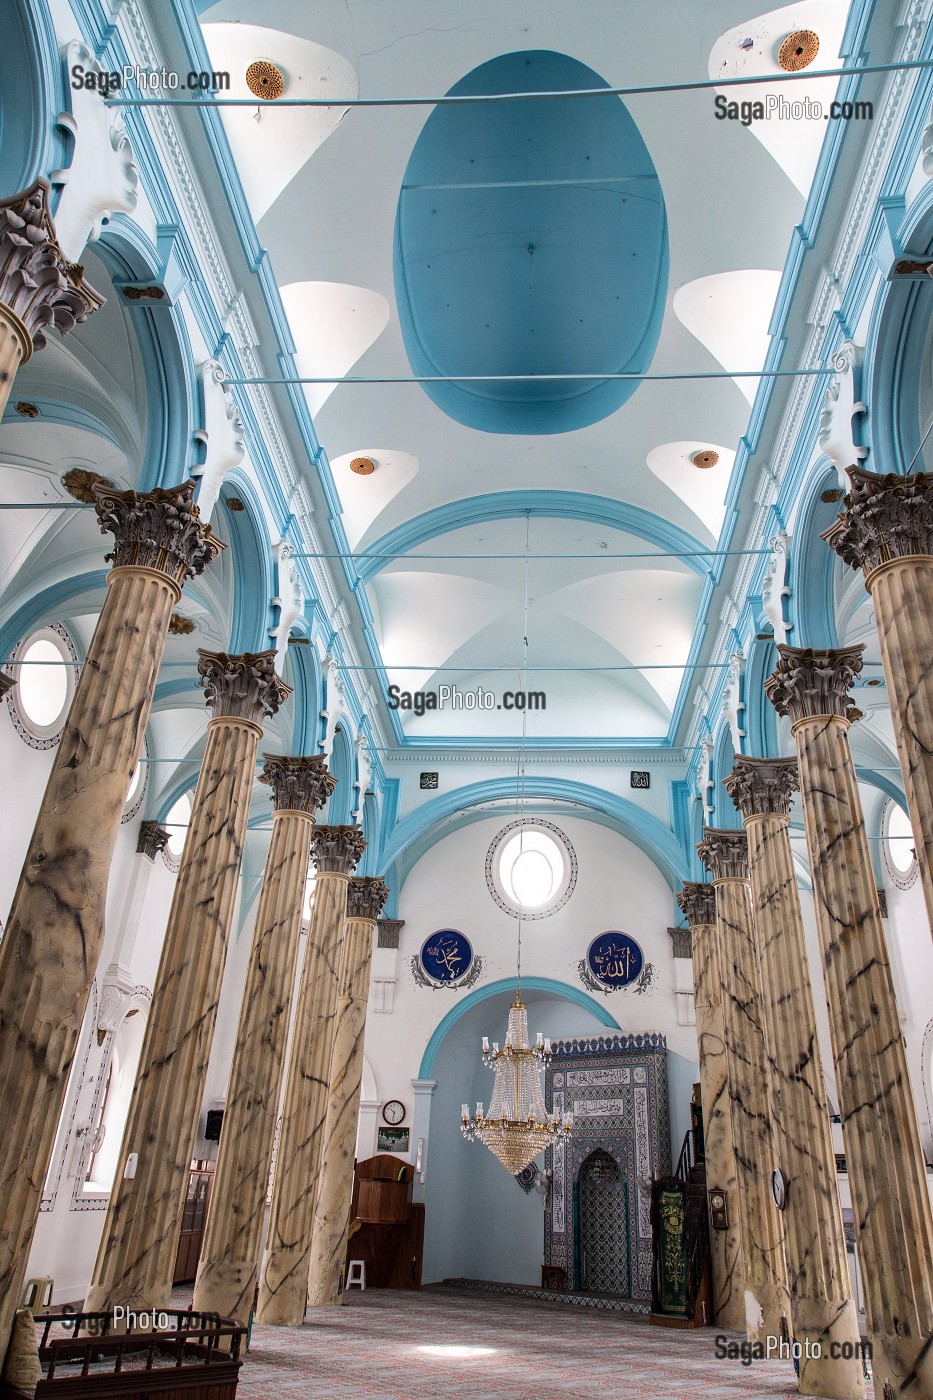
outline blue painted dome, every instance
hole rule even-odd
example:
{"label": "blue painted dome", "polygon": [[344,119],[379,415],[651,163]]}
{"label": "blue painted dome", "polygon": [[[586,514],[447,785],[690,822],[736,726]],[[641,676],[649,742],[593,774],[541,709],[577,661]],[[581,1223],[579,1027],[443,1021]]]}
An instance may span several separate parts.
{"label": "blue painted dome", "polygon": [[[410,158],[398,204],[395,233],[395,289],[404,342],[415,375],[492,374],[584,374],[594,370],[642,373],[649,367],[660,333],[668,276],[667,226],[661,185],[642,136],[620,98],[596,97],[437,107],[427,121]],[[426,384],[424,390],[450,417],[473,428],[498,433],[558,433],[590,425],[613,413],[637,390],[637,382],[594,379],[535,383]],[[605,81],[579,61],[553,51],[530,51],[504,55],[476,68],[449,91],[456,95],[607,87]]]}

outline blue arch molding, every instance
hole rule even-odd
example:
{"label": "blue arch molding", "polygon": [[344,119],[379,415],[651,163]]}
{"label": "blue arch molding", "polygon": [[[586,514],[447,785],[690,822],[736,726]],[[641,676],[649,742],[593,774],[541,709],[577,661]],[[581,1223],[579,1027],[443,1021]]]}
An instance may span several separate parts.
{"label": "blue arch molding", "polygon": [[66,145],[55,118],[67,105],[63,68],[51,15],[45,0],[8,0],[3,9],[3,46],[4,54],[2,100],[0,104],[0,187],[5,198],[27,188],[41,175],[46,177],[66,163]]}
{"label": "blue arch molding", "polygon": [[[642,850],[659,868],[673,890],[678,889],[683,881],[689,878],[687,857],[671,831],[656,818],[626,799],[591,785],[568,780],[531,776],[524,779],[524,792],[527,799],[548,798],[562,800],[604,813],[615,821],[620,832]],[[486,780],[457,789],[427,802],[398,823],[384,845],[381,854],[382,869],[387,870],[419,836],[453,814],[492,800],[517,796],[519,779],[509,777]]]}
{"label": "blue arch molding", "polygon": [[825,489],[838,487],[838,474],[824,456],[815,466],[801,492],[802,504],[792,546],[790,611],[793,624],[792,642],[796,647],[831,648],[838,645],[835,605],[834,574],[837,557],[819,536],[830,527],[838,516],[839,505],[821,502],[820,496]]}
{"label": "blue arch molding", "polygon": [[[660,181],[637,126],[621,99],[587,99],[440,106],[429,115],[409,161],[399,199],[395,230],[395,289],[404,344],[415,374],[584,374],[594,371],[643,373],[653,358],[661,328],[669,269],[667,221]],[[596,423],[618,409],[639,387],[638,380],[592,379],[528,383],[425,384],[424,391],[449,417],[480,431],[534,434],[563,432]],[[596,72],[566,54],[537,50],[501,55],[473,70],[449,91],[454,95],[608,88]]]}
{"label": "blue arch molding", "polygon": [[[437,1055],[445,1038],[456,1023],[476,1005],[503,993],[514,994],[515,984],[512,979],[502,979],[478,988],[456,1003],[435,1028],[426,1046],[418,1072],[418,1079],[430,1079]],[[579,1005],[591,1013],[602,1025],[617,1030],[622,1029],[605,1004],[598,1002],[584,991],[569,984],[545,977],[523,977],[522,989],[546,992]]]}
{"label": "blue arch molding", "polygon": [[232,496],[243,500],[247,510],[224,513],[223,533],[230,548],[234,581],[232,615],[232,631],[229,649],[231,653],[258,652],[270,648],[271,600],[274,594],[272,575],[272,553],[263,517],[261,501],[250,478],[236,467],[225,476],[218,505]]}
{"label": "blue arch molding", "polygon": [[427,511],[405,522],[370,544],[357,560],[357,573],[362,581],[367,582],[391,563],[393,557],[403,555],[439,536],[475,524],[526,515],[536,518],[565,518],[589,521],[637,536],[668,554],[698,556],[682,558],[682,564],[704,576],[710,571],[702,555],[705,546],[686,530],[651,512],[617,499],[587,493],[558,490],[528,492],[517,490],[490,493],[454,501]]}

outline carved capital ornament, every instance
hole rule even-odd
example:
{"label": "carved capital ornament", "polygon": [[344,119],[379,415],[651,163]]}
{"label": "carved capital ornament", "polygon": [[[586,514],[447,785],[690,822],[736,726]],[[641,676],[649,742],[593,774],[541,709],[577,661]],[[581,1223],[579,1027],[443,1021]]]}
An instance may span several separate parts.
{"label": "carved capital ornament", "polygon": [[764,815],[789,816],[792,797],[799,787],[798,769],[795,759],[760,759],[736,755],[732,772],[723,781],[723,785],[743,818]]}
{"label": "carved capital ornament", "polygon": [[22,362],[28,360],[34,348],[41,349],[46,345],[45,329],[52,326],[64,336],[102,305],[104,300],[84,279],[84,267],[66,260],[58,244],[49,206],[49,184],[41,178],[28,189],[0,202],[0,301],[15,321],[22,344]]}
{"label": "carved capital ornament", "polygon": [[847,720],[859,717],[851,703],[849,689],[855,677],[862,669],[862,645],[820,650],[790,647],[782,644],[778,646],[779,659],[773,675],[764,683],[765,693],[778,713],[789,718],[793,724],[814,717],[837,717]]}
{"label": "carved capital ornament", "polygon": [[347,917],[370,920],[374,922],[378,920],[390,892],[383,879],[375,877],[360,877],[352,876],[349,881],[347,900]]}
{"label": "carved capital ornament", "polygon": [[715,891],[712,884],[700,882],[684,882],[681,891],[676,897],[677,902],[692,928],[701,925],[714,925],[716,921]]}
{"label": "carved capital ornament", "polygon": [[703,863],[710,872],[714,882],[731,879],[745,880],[749,878],[748,847],[745,832],[706,827],[697,849]]}
{"label": "carved capital ornament", "polygon": [[194,498],[195,482],[189,481],[175,487],[161,488],[141,494],[131,490],[120,491],[101,485],[92,486],[101,532],[111,531],[115,538],[114,550],[105,557],[114,567],[129,566],[146,567],[167,574],[180,590],[188,577],[197,576],[225,547],[201,520]]}
{"label": "carved capital ornament", "polygon": [[138,854],[142,854],[152,861],[164,850],[168,843],[171,833],[157,822],[149,820],[141,822],[136,849]]}
{"label": "carved capital ornament", "polygon": [[351,874],[365,850],[366,842],[359,827],[352,825],[318,826],[313,831],[311,842],[311,859],[317,873]]}
{"label": "carved capital ornament", "polygon": [[692,933],[690,928],[676,927],[669,927],[668,932],[672,942],[672,950],[674,958],[692,958]]}
{"label": "carved capital ornament", "polygon": [[850,567],[863,569],[867,579],[875,569],[892,560],[933,554],[933,475],[922,472],[907,476],[875,474],[853,466],[847,473],[851,486],[843,501],[844,509],[834,524],[821,536]]}
{"label": "carved capital ornament", "polygon": [[263,754],[264,766],[258,781],[272,788],[272,796],[276,811],[292,811],[312,814],[323,806],[337,785],[337,780],[328,770],[325,759],[321,755],[288,757],[276,755]]}
{"label": "carved capital ornament", "polygon": [[261,725],[263,719],[274,715],[292,692],[290,687],[277,676],[274,669],[275,654],[273,650],[235,655],[210,652],[198,649],[198,670],[207,703],[211,709],[213,719],[234,718]]}
{"label": "carved capital ornament", "polygon": [[395,949],[399,947],[400,934],[405,922],[404,920],[396,920],[380,918],[378,922],[378,947],[386,949]]}

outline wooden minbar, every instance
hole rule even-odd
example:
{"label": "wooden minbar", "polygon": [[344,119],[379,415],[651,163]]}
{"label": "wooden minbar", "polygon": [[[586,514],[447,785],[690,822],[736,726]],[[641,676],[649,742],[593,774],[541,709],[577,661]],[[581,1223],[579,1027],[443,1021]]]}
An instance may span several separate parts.
{"label": "wooden minbar", "polygon": [[365,1262],[367,1287],[406,1289],[421,1289],[424,1230],[424,1205],[412,1202],[413,1166],[390,1154],[379,1154],[355,1165],[347,1261],[361,1259]]}

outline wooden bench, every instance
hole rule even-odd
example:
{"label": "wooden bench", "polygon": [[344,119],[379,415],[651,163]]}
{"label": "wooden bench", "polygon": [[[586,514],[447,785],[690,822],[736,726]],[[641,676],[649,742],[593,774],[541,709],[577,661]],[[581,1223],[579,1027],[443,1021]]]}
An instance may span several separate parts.
{"label": "wooden bench", "polygon": [[236,1320],[203,1318],[188,1311],[161,1309],[155,1313],[156,1320],[169,1319],[168,1328],[114,1333],[109,1313],[54,1312],[42,1315],[35,1323],[39,1332],[39,1357],[45,1375],[36,1388],[36,1400],[128,1400],[231,1400],[235,1398],[241,1363],[239,1350],[247,1329]]}

